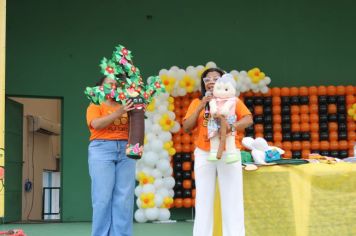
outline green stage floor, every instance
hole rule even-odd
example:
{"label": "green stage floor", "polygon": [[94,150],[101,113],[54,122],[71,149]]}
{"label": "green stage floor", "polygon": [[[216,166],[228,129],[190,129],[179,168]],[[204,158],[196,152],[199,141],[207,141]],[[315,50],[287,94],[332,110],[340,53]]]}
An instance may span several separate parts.
{"label": "green stage floor", "polygon": [[[0,231],[19,228],[23,229],[27,236],[90,236],[91,228],[91,222],[85,223],[44,223],[22,224],[0,224]],[[192,234],[193,223],[189,222],[179,222],[177,223],[158,224],[148,223],[141,224],[135,223],[134,226],[134,236],[188,236]]]}

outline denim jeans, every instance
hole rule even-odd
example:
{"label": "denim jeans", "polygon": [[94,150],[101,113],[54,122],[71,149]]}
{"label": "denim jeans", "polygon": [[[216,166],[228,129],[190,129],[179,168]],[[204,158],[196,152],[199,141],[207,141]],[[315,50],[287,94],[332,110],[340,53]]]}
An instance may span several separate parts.
{"label": "denim jeans", "polygon": [[134,200],[135,176],[135,170],[136,164],[135,160],[127,158],[125,152],[127,141],[107,140],[93,140],[89,145],[88,151],[89,155],[88,161],[89,165],[89,171],[91,179],[91,192],[93,213],[92,226],[92,236],[132,236]]}

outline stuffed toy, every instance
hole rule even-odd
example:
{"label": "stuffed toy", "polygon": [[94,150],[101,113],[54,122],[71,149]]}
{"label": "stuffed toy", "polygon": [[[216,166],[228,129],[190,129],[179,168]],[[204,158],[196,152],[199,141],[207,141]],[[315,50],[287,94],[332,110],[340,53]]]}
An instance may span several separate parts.
{"label": "stuffed toy", "polygon": [[250,137],[246,137],[242,139],[242,145],[251,151],[252,156],[254,160],[255,164],[264,165],[271,162],[279,160],[284,153],[284,150],[274,146],[269,146],[267,142],[264,138],[258,138],[254,139]]}
{"label": "stuffed toy", "polygon": [[19,229],[13,229],[15,230],[1,231],[0,230],[0,235],[17,236],[26,236],[26,234],[24,234],[23,230]]}
{"label": "stuffed toy", "polygon": [[225,161],[227,163],[233,163],[241,160],[241,155],[240,150],[236,148],[235,139],[236,132],[233,126],[237,119],[235,112],[236,103],[238,102],[238,98],[236,96],[236,82],[231,74],[225,74],[215,82],[213,90],[213,99],[209,103],[211,117],[208,122],[208,138],[210,139],[211,149],[208,159],[210,161],[216,161],[221,158],[223,150],[225,149],[227,155]]}

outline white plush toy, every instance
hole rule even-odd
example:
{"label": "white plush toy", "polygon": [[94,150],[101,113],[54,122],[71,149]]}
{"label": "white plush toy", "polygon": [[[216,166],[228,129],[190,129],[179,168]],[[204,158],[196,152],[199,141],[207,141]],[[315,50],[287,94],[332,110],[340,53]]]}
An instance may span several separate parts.
{"label": "white plush toy", "polygon": [[256,164],[265,165],[267,164],[265,160],[266,156],[266,151],[276,149],[281,155],[284,154],[284,150],[274,146],[268,146],[268,145],[267,141],[263,138],[258,138],[254,139],[250,137],[246,137],[242,139],[242,145],[251,150],[251,154]]}
{"label": "white plush toy", "polygon": [[[210,140],[211,148],[210,154],[208,160],[211,161],[215,161],[221,158],[223,148],[225,148],[226,154],[226,163],[233,163],[241,160],[241,155],[240,150],[236,148],[235,141],[235,137],[236,133],[233,125],[236,121],[237,118],[235,112],[236,103],[238,102],[238,98],[236,96],[236,82],[231,74],[225,74],[217,80],[214,86],[213,93],[213,99],[209,102],[210,110],[211,117],[208,123],[208,136]],[[229,125],[231,128],[231,133],[226,133],[224,132],[220,133],[220,128],[226,126],[224,125]],[[225,142],[225,147],[222,146]]]}

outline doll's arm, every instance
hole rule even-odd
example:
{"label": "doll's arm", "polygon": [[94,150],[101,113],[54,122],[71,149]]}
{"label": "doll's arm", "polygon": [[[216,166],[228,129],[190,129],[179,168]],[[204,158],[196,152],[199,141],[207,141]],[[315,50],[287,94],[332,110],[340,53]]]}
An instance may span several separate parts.
{"label": "doll's arm", "polygon": [[210,108],[210,112],[212,116],[216,115],[217,113],[217,104],[215,99],[212,99],[209,103]]}
{"label": "doll's arm", "polygon": [[236,103],[235,101],[226,101],[223,106],[221,112],[222,115],[227,116],[229,115],[231,110],[235,107]]}

